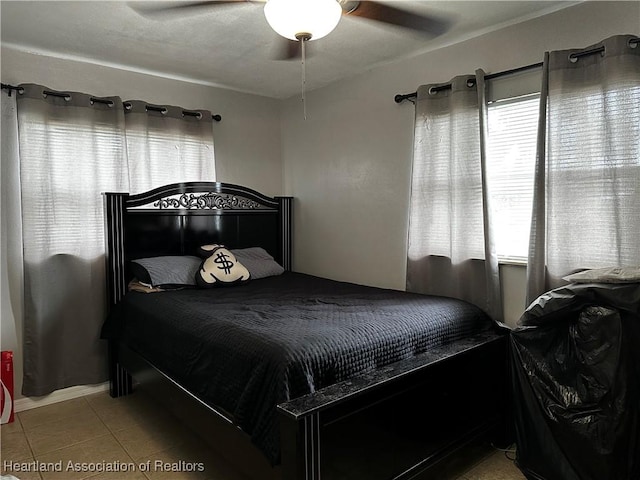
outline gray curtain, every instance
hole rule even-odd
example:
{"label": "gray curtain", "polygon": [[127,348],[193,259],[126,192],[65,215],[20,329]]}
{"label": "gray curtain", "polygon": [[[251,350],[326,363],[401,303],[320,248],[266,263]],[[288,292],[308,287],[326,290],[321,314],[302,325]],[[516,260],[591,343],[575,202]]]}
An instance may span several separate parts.
{"label": "gray curtain", "polygon": [[17,95],[24,264],[24,372],[22,393],[26,396],[40,396],[68,386],[100,383],[107,378],[105,344],[98,337],[105,312],[104,242],[101,191],[128,191],[127,164],[122,101],[117,96],[104,100],[110,103],[97,102],[89,95],[71,91],[59,96],[42,86],[23,84],[21,93]]}
{"label": "gray curtain", "polygon": [[129,176],[131,193],[138,193],[171,183],[191,181],[215,181],[215,166],[212,117],[211,112],[206,110],[189,111],[177,106],[151,106],[141,101],[131,100],[125,102],[125,119],[126,139],[129,163]]}
{"label": "gray curtain", "polygon": [[486,180],[486,152],[487,110],[485,91],[484,73],[479,69],[475,75],[460,76],[445,84],[420,86],[417,91],[407,270],[407,290],[415,292],[459,298],[476,304],[497,321],[503,320],[498,263],[492,233],[488,186]]}
{"label": "gray curtain", "polygon": [[205,110],[191,111],[178,107],[152,106],[140,101],[123,102],[119,97],[97,98],[79,92],[54,92],[40,85],[22,84],[17,99],[19,155],[15,155],[15,162],[19,161],[24,261],[24,369],[22,393],[26,396],[40,396],[68,386],[99,383],[107,379],[106,344],[98,338],[106,310],[102,191],[138,192],[174,182],[216,180],[211,113]]}
{"label": "gray curtain", "polygon": [[0,248],[1,332],[0,336],[1,350],[11,350],[14,354],[14,380],[16,391],[20,391],[22,379],[22,352],[23,298],[23,274],[20,187],[17,116],[16,105],[16,96],[13,92],[11,96],[4,94],[0,95],[2,101],[1,134],[1,172],[0,179],[1,195]]}
{"label": "gray curtain", "polygon": [[635,36],[623,35],[609,38],[598,44],[582,49],[556,51],[545,54],[532,224],[527,279],[527,301],[532,303],[540,294],[565,283],[561,277],[581,269],[640,265],[640,49]]}

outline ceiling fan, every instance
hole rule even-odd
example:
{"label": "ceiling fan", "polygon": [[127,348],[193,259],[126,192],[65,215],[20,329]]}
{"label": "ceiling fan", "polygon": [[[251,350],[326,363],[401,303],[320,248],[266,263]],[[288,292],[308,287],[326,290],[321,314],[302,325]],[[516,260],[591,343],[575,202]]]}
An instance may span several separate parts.
{"label": "ceiling fan", "polygon": [[444,33],[449,27],[449,22],[441,18],[421,15],[376,1],[325,0],[210,0],[206,1],[183,2],[167,4],[162,2],[131,2],[132,9],[145,16],[177,15],[206,12],[221,6],[237,3],[263,4],[265,16],[271,27],[282,37],[279,41],[277,59],[289,59],[298,58],[305,42],[319,39],[330,33],[338,24],[342,16],[347,16],[363,18],[386,24],[407,28],[414,31],[434,36]]}
{"label": "ceiling fan", "polygon": [[306,120],[306,83],[305,62],[307,42],[322,38],[335,29],[341,17],[347,15],[376,21],[381,23],[403,27],[433,36],[444,33],[450,25],[447,21],[429,16],[423,16],[376,1],[328,0],[211,0],[182,2],[170,5],[154,2],[130,2],[131,7],[141,15],[151,17],[207,12],[217,7],[237,3],[263,4],[266,20],[275,32],[280,35],[277,59],[302,58],[302,101],[304,116]]}

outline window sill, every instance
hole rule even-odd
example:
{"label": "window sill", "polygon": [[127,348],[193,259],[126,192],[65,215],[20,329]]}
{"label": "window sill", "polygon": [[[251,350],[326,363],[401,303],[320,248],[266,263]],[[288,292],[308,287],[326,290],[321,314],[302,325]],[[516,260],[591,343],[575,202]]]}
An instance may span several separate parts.
{"label": "window sill", "polygon": [[498,261],[499,265],[504,265],[515,266],[526,267],[527,265],[527,259],[515,257],[499,257]]}

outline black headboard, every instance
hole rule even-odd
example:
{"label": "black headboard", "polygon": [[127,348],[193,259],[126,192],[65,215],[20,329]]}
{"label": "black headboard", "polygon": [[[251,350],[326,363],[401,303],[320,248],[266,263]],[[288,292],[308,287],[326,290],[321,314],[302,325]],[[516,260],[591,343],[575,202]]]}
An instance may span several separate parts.
{"label": "black headboard", "polygon": [[104,193],[107,282],[109,304],[114,305],[124,295],[129,277],[128,261],[139,258],[167,255],[195,255],[200,245],[214,243],[223,244],[229,248],[263,247],[287,270],[291,270],[291,197],[268,197],[246,187],[218,182],[190,182],[167,185],[141,194],[131,195],[124,193]]}

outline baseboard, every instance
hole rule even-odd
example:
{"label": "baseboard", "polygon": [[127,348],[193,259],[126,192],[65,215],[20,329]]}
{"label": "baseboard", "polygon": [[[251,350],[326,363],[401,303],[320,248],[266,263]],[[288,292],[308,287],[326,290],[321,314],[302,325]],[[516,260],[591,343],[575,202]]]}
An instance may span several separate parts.
{"label": "baseboard", "polygon": [[100,384],[92,385],[75,386],[55,391],[48,395],[40,397],[22,397],[14,400],[14,411],[19,412],[43,406],[68,400],[109,390],[109,382],[105,382]]}

